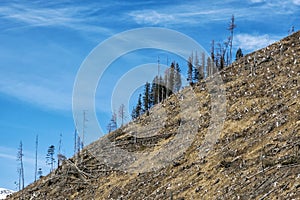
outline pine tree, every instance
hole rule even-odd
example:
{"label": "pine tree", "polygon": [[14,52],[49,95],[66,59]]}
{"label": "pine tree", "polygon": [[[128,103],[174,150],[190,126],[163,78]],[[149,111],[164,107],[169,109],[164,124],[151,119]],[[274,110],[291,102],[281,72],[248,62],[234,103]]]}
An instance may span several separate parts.
{"label": "pine tree", "polygon": [[136,117],[139,117],[142,113],[143,115],[142,104],[141,95],[140,93],[138,100],[137,106],[136,106],[135,111],[136,113],[135,112]]}
{"label": "pine tree", "polygon": [[216,65],[219,70],[222,70],[225,66],[225,59],[226,51],[228,46],[228,42],[223,43],[225,44],[218,43],[218,48],[216,61]]}
{"label": "pine tree", "polygon": [[241,59],[239,58],[243,57],[243,54],[241,48],[238,48],[237,52],[236,53],[236,60]]}
{"label": "pine tree", "polygon": [[168,79],[168,83],[167,87],[168,91],[168,96],[172,95],[172,94],[174,90],[174,86],[175,70],[175,62],[176,61],[172,62],[170,68],[169,67]]}
{"label": "pine tree", "polygon": [[55,147],[56,146],[53,145],[49,146],[46,157],[46,164],[49,165],[50,165],[50,172],[52,172],[54,168],[55,159],[54,157],[55,151]]}
{"label": "pine tree", "polygon": [[146,82],[145,86],[144,87],[143,103],[143,109],[145,113],[146,111],[147,115],[150,108],[151,104],[150,100],[151,102],[150,97],[150,83]]}
{"label": "pine tree", "polygon": [[176,63],[175,72],[175,82],[174,87],[176,92],[178,92],[180,89],[182,84],[181,77],[181,70],[178,63]]}
{"label": "pine tree", "polygon": [[194,67],[193,74],[193,80],[194,82],[198,82],[199,80],[199,76],[200,72],[199,74],[199,69],[200,68]]}
{"label": "pine tree", "polygon": [[155,77],[152,82],[150,93],[151,107],[156,104],[159,103],[159,98],[158,94],[159,96],[159,91],[158,76],[155,76]]}
{"label": "pine tree", "polygon": [[41,178],[43,173],[42,170],[42,168],[39,168],[37,174],[39,178]]}
{"label": "pine tree", "polygon": [[188,64],[187,62],[188,67],[187,80],[191,85],[193,82],[193,53],[188,59]]}
{"label": "pine tree", "polygon": [[138,116],[136,114],[136,107],[133,107],[132,109],[131,116],[132,120],[135,120]]}

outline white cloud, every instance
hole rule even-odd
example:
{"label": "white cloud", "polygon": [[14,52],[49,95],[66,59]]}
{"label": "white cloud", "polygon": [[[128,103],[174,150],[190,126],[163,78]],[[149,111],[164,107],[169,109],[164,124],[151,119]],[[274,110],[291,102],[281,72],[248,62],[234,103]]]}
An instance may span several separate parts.
{"label": "white cloud", "polygon": [[296,5],[300,5],[300,0],[292,0],[292,2]]}
{"label": "white cloud", "polygon": [[170,21],[174,20],[174,16],[169,14],[160,13],[156,12],[158,11],[150,10],[142,11],[135,11],[130,13],[129,15],[134,18],[135,21],[139,24],[147,24],[156,25],[162,23],[170,22]]}
{"label": "white cloud", "polygon": [[[144,25],[177,25],[181,26],[192,25],[201,26],[216,21],[221,21],[228,22],[228,21],[233,13],[236,18],[241,21],[246,20],[263,22],[270,19],[279,21],[290,15],[299,13],[299,9],[296,5],[300,5],[300,0],[289,0],[285,1],[275,0],[271,1],[261,0],[248,0],[247,3],[240,5],[238,0],[232,0],[228,1],[217,1],[212,4],[209,4],[201,1],[184,3],[171,5],[161,5],[151,9],[141,9],[129,12],[129,15],[136,23]],[[250,4],[256,4],[255,7],[248,5]]]}
{"label": "white cloud", "polygon": [[251,3],[258,3],[265,2],[265,0],[250,0]]}
{"label": "white cloud", "polygon": [[260,49],[269,45],[270,44],[275,42],[279,37],[271,37],[267,34],[261,35],[240,34],[239,34],[235,36],[234,41],[234,45],[243,49],[244,50],[248,51],[252,51]]}

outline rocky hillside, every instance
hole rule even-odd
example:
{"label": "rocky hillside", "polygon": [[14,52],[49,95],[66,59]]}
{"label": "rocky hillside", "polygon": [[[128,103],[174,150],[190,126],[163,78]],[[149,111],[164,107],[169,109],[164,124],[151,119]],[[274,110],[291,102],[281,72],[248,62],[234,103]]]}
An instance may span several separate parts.
{"label": "rocky hillside", "polygon": [[[179,93],[170,97],[161,104],[156,106],[149,112],[149,116],[145,115],[86,147],[80,154],[64,162],[57,170],[27,187],[22,191],[13,194],[7,199],[193,199],[300,199],[300,55],[300,31],[265,48],[245,56],[215,76],[190,87],[185,88]],[[217,79],[218,75],[222,80]]]}

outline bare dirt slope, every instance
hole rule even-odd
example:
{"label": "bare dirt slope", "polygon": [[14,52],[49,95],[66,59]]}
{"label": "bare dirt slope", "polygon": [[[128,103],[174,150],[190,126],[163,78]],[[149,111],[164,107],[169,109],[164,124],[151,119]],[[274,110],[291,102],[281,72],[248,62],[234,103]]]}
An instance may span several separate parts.
{"label": "bare dirt slope", "polygon": [[[170,97],[163,103],[154,107],[147,116],[145,115],[95,142],[84,149],[79,156],[67,160],[57,170],[27,187],[22,191],[14,194],[8,199],[246,199],[300,199],[300,61],[300,31],[265,48],[245,56],[220,73],[223,82],[215,88],[209,85],[210,79],[184,89],[179,93]],[[213,120],[225,117],[222,128],[218,133],[218,137],[208,149],[203,148]],[[220,90],[226,93],[226,116],[222,116],[224,108],[213,114],[215,95]],[[173,142],[175,146],[168,147]]]}

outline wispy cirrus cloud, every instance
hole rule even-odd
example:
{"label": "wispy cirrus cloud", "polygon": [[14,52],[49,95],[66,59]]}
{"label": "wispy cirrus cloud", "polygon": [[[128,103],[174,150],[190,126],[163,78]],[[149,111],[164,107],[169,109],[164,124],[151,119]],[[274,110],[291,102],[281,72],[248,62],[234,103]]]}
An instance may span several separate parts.
{"label": "wispy cirrus cloud", "polygon": [[[222,8],[214,10],[211,9],[207,10],[194,10],[194,8],[189,8],[189,6],[183,5],[178,7],[178,6],[173,8],[174,12],[170,13],[170,12],[163,9],[151,10],[143,10],[133,11],[128,14],[136,23],[144,25],[182,25],[182,26],[187,25],[194,25],[204,23],[209,23],[209,21],[224,20],[226,16],[231,16],[231,11],[227,9],[222,9]],[[221,15],[217,15],[217,13],[222,13]]]}
{"label": "wispy cirrus cloud", "polygon": [[40,106],[40,107],[49,109],[65,111],[71,111],[71,88],[69,92],[66,92],[64,88],[59,87],[58,85],[53,87],[53,86],[43,84],[40,82],[29,82],[23,81],[19,79],[14,79],[10,78],[11,79],[1,78],[0,83],[0,93],[2,93],[16,98],[22,101],[28,102],[34,105]]}
{"label": "wispy cirrus cloud", "polygon": [[263,0],[250,0],[242,4],[238,0],[225,1],[227,2],[219,1],[215,1],[210,4],[197,1],[198,2],[191,2],[173,5],[162,6],[151,9],[142,9],[130,11],[128,14],[137,24],[152,25],[179,25],[184,26],[193,24],[198,25],[205,24],[209,24],[214,21],[228,21],[228,19],[233,13],[239,20],[245,19],[255,21],[262,21],[267,18],[274,17],[274,13],[282,15],[289,15],[293,13],[297,13],[300,9],[296,5],[300,5],[300,0],[294,0],[282,1],[276,0],[271,2]]}
{"label": "wispy cirrus cloud", "polygon": [[4,30],[8,30],[21,28],[28,27],[41,27],[45,26],[56,27],[64,27],[76,30],[84,31],[89,32],[100,32],[106,34],[111,34],[112,32],[110,28],[95,23],[98,19],[93,16],[93,13],[98,12],[102,9],[104,9],[99,6],[95,7],[91,5],[91,6],[70,5],[66,6],[54,6],[48,7],[41,4],[9,3],[0,7],[0,18],[11,21],[15,22],[13,27],[10,22],[10,27],[5,27]]}

